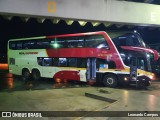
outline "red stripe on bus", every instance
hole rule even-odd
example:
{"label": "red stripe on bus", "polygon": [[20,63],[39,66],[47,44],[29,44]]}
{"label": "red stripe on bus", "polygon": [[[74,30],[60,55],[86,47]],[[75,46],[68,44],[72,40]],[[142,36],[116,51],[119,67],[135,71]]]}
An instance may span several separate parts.
{"label": "red stripe on bus", "polygon": [[115,61],[116,67],[118,69],[124,69],[124,67],[120,59],[119,58],[118,54],[115,52],[111,52],[114,50],[109,50],[94,48],[62,48],[58,49],[46,49],[46,51],[48,55],[48,57],[58,57],[63,58],[67,57],[78,58],[85,58],[94,57],[108,60],[109,61]]}

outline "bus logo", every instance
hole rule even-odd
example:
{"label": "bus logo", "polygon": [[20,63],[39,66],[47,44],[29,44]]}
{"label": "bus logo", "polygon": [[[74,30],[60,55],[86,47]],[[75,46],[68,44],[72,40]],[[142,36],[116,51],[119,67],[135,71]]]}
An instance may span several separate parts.
{"label": "bus logo", "polygon": [[56,11],[56,2],[52,2],[54,1],[50,2],[52,1],[48,2],[48,12],[55,13]]}
{"label": "bus logo", "polygon": [[11,112],[2,112],[2,117],[11,117]]}

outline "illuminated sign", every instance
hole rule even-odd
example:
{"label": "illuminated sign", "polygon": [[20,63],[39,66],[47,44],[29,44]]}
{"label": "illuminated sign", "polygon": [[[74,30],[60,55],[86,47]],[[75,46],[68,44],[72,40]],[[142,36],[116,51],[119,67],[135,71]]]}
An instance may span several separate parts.
{"label": "illuminated sign", "polygon": [[55,13],[56,11],[56,2],[51,1],[49,2],[48,3],[48,12]]}

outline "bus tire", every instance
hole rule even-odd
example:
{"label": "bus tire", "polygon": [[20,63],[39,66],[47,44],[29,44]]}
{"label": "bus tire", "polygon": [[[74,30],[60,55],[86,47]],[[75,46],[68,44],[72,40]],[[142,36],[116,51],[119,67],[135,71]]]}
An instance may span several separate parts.
{"label": "bus tire", "polygon": [[32,76],[33,80],[39,80],[41,78],[41,74],[40,74],[39,70],[35,69],[33,70],[32,71]]}
{"label": "bus tire", "polygon": [[22,77],[26,80],[28,80],[30,77],[30,73],[28,69],[23,69],[22,72]]}
{"label": "bus tire", "polygon": [[118,86],[118,81],[116,76],[112,74],[107,74],[109,75],[105,75],[103,79],[103,84],[108,87],[114,88]]}

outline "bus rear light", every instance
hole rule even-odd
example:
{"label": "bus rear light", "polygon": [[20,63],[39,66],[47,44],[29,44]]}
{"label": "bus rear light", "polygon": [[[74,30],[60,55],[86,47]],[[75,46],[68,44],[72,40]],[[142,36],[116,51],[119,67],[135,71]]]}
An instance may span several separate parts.
{"label": "bus rear light", "polygon": [[60,78],[56,78],[55,81],[57,83],[61,83],[61,79]]}
{"label": "bus rear light", "polygon": [[8,70],[8,64],[6,64],[0,63],[0,69],[3,70]]}

